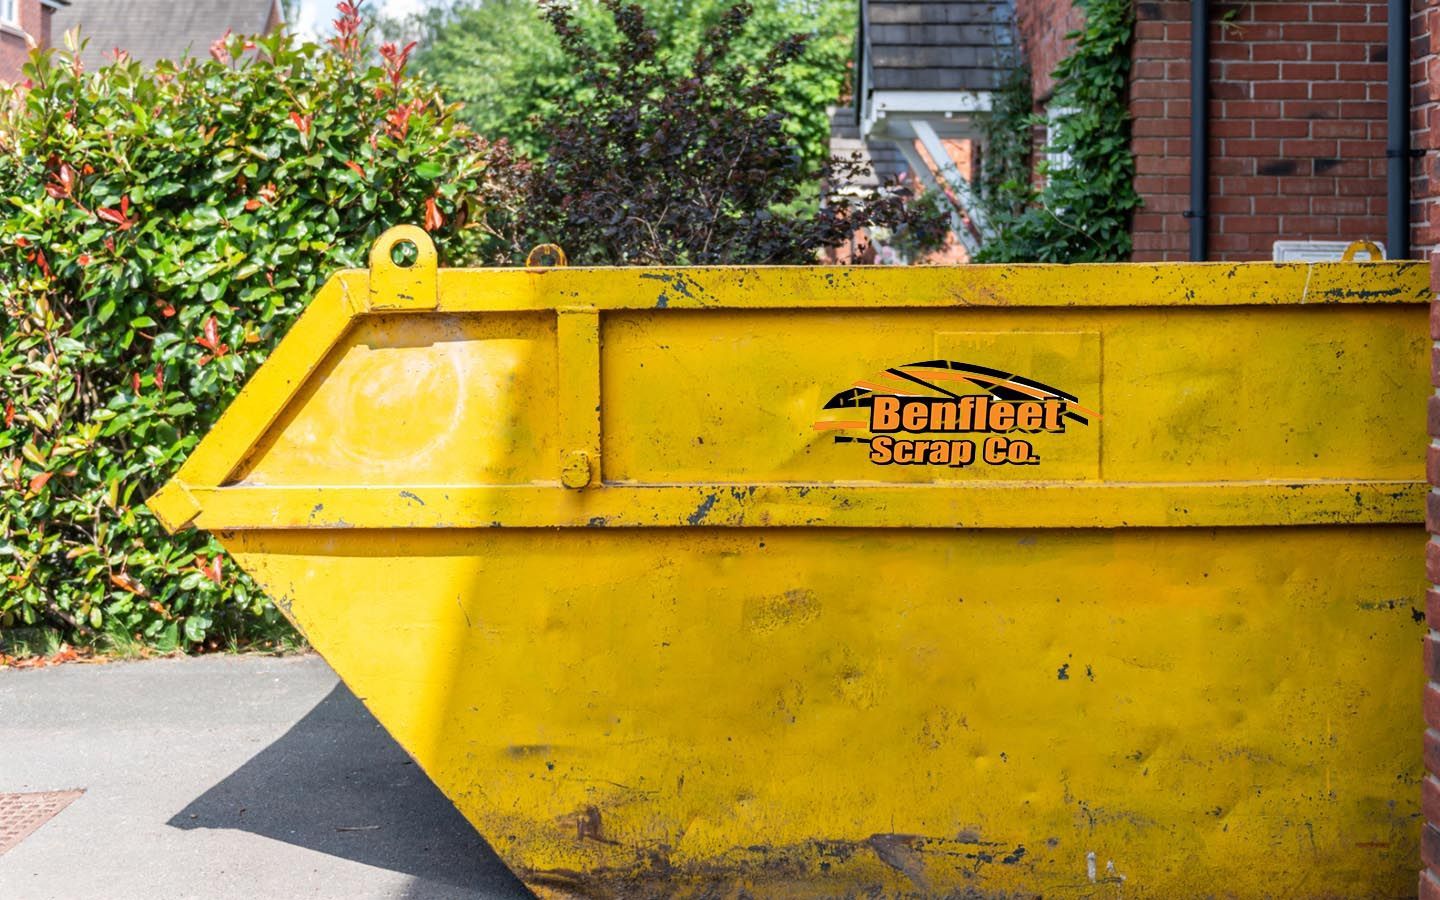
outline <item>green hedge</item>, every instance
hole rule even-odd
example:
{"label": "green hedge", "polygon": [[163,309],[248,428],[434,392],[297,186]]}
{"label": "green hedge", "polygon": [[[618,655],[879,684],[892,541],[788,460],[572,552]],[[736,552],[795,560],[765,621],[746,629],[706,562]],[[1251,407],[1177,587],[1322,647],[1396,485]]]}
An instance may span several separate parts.
{"label": "green hedge", "polygon": [[510,247],[499,229],[515,206],[511,161],[504,149],[475,139],[431,91],[405,75],[405,51],[387,46],[375,65],[362,53],[358,19],[352,13],[330,45],[302,44],[289,35],[218,41],[208,60],[162,63],[152,72],[124,58],[93,72],[83,71],[73,52],[34,57],[0,124],[0,399],[0,491],[0,628],[51,627],[82,641],[144,642],[161,650],[246,640],[246,632],[279,621],[260,593],[205,533],[167,536],[141,503],[182,461],[331,271],[362,264],[371,241],[391,223],[425,222],[451,265],[503,260]]}
{"label": "green hedge", "polygon": [[[281,625],[275,610],[206,533],[167,536],[142,504],[177,468],[329,274],[363,264],[370,244],[391,223],[418,222],[434,233],[445,265],[505,264],[525,245],[557,239],[588,264],[807,261],[860,226],[880,224],[933,238],[942,216],[896,189],[802,203],[816,176],[773,108],[778,74],[804,48],[801,38],[782,40],[759,71],[729,58],[728,49],[751,15],[744,4],[731,9],[680,75],[659,64],[641,9],[603,0],[623,40],[595,45],[558,4],[543,5],[577,76],[615,94],[602,105],[559,112],[543,125],[566,147],[535,166],[470,133],[436,94],[405,74],[409,49],[386,44],[370,55],[354,4],[340,3],[339,35],[323,47],[285,36],[218,41],[208,59],[146,69],[124,59],[87,74],[71,52],[34,57],[0,124],[0,477],[0,652],[8,629],[30,628],[84,643],[176,649],[246,642]],[[821,172],[849,172],[853,165],[831,160]]]}

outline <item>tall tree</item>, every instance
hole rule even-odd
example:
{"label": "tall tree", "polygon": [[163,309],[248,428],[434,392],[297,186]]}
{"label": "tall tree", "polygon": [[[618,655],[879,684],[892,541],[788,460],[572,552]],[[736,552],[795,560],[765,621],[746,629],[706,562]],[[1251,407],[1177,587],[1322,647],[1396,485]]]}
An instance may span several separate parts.
{"label": "tall tree", "polygon": [[519,212],[520,230],[534,240],[558,241],[578,263],[590,264],[814,263],[820,250],[841,244],[858,229],[880,227],[903,233],[918,246],[937,243],[944,231],[940,211],[932,204],[914,204],[909,189],[893,184],[872,192],[826,192],[820,205],[807,202],[818,186],[852,184],[863,168],[858,162],[826,157],[816,165],[808,162],[787,130],[777,94],[787,68],[803,56],[808,42],[805,35],[790,35],[769,48],[764,60],[752,66],[744,61],[741,42],[750,32],[751,7],[734,3],[707,32],[682,66],[662,55],[658,33],[641,7],[621,0],[601,0],[616,40],[597,40],[568,3],[546,0],[543,7],[586,101],[554,111],[542,124],[553,145],[528,178]]}
{"label": "tall tree", "polygon": [[[460,114],[486,138],[506,138],[521,152],[538,158],[548,152],[550,140],[538,123],[561,110],[581,107],[594,101],[594,90],[581,80],[535,0],[459,0],[451,6],[430,9],[406,21],[388,23],[389,34],[420,40],[412,65],[438,84],[446,98],[466,104]],[[783,115],[785,133],[796,140],[806,163],[817,168],[828,154],[829,123],[825,108],[842,96],[851,59],[856,19],[855,0],[754,0],[744,31],[736,36],[729,54],[737,64],[762,67],[775,46],[797,32],[807,37],[803,51],[777,75],[773,89],[775,109]],[[637,0],[656,39],[655,61],[673,75],[684,73],[711,29],[719,24],[734,0]],[[605,50],[623,39],[600,0],[574,0],[567,8],[588,39]]]}

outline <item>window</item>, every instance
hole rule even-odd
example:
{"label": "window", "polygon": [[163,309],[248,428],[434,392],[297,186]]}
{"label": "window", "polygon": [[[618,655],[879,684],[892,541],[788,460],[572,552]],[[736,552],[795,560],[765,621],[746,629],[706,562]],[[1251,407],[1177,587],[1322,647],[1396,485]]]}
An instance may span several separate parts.
{"label": "window", "polygon": [[0,0],[0,23],[14,27],[19,27],[19,12],[18,8],[19,0]]}
{"label": "window", "polygon": [[1051,172],[1070,168],[1073,162],[1068,152],[1054,150],[1051,146],[1060,126],[1062,120],[1078,113],[1078,108],[1062,106],[1058,107],[1048,107],[1046,111],[1046,147],[1045,154]]}

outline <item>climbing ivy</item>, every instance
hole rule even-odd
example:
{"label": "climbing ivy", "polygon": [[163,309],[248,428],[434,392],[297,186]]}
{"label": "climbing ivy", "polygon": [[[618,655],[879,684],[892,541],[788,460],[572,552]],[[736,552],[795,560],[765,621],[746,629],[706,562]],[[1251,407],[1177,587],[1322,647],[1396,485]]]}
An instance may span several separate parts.
{"label": "climbing ivy", "polygon": [[1131,251],[1130,216],[1141,201],[1133,186],[1135,166],[1129,143],[1129,114],[1126,99],[1134,18],[1131,0],[1076,0],[1086,19],[1084,28],[1070,36],[1077,40],[1073,52],[1057,66],[1051,107],[1071,111],[1054,122],[1044,157],[1035,164],[1041,186],[1035,187],[1029,175],[1030,133],[1038,123],[1020,89],[1028,93],[1028,74],[1021,69],[1000,94],[987,128],[992,161],[987,165],[981,192],[990,232],[976,259],[983,262],[1075,262],[1125,260]]}
{"label": "climbing ivy", "polygon": [[1015,66],[993,96],[991,110],[979,123],[984,149],[981,159],[979,196],[987,218],[993,221],[1007,222],[1022,215],[1034,199],[1031,157],[1033,146],[1033,129],[1037,123],[1034,115],[1031,71],[1024,63]]}

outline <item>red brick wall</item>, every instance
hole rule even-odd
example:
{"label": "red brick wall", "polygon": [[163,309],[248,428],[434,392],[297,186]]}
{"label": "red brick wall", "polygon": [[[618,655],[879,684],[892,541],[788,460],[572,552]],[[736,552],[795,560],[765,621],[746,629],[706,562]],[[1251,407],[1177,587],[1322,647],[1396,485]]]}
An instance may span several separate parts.
{"label": "red brick wall", "polygon": [[0,28],[0,83],[10,83],[19,80],[21,68],[28,55],[28,48],[22,36],[11,31],[7,28]]}
{"label": "red brick wall", "polygon": [[[9,83],[20,80],[21,68],[28,58],[29,47],[24,36],[13,31],[7,26],[0,29],[0,83]],[[21,30],[29,35],[38,46],[48,46],[50,11],[38,0],[19,0],[19,17]]]}
{"label": "red brick wall", "polygon": [[1189,206],[1189,185],[1190,47],[1189,2],[1143,3],[1138,3],[1131,79],[1132,149],[1136,155],[1136,186],[1144,205],[1136,211],[1132,229],[1135,260],[1182,260],[1188,258],[1188,220],[1181,215]]}
{"label": "red brick wall", "polygon": [[[1385,232],[1386,3],[1382,0],[1329,0],[1325,2],[1269,2],[1216,5],[1211,33],[1210,180],[1209,258],[1217,260],[1269,259],[1276,239],[1383,240]],[[1189,2],[1139,2],[1131,108],[1138,175],[1136,185],[1145,203],[1134,224],[1137,260],[1185,259],[1188,245],[1188,162]]]}
{"label": "red brick wall", "polygon": [[[1268,259],[1276,239],[1385,239],[1386,0],[1269,1],[1213,4],[1210,125],[1209,246],[1212,260]],[[1189,157],[1190,2],[1138,0],[1130,99],[1138,190],[1144,200],[1133,224],[1136,261],[1188,259]],[[1037,100],[1044,100],[1053,88],[1046,74],[1067,50],[1063,37],[1079,17],[1070,0],[1017,0],[1017,19],[1022,43],[1035,71]],[[1415,52],[1416,147],[1440,146],[1440,114],[1433,113],[1429,84],[1440,84],[1440,65],[1428,34],[1416,38]],[[1416,164],[1415,252],[1440,244],[1440,234],[1423,223],[1436,192],[1425,185],[1440,172],[1433,157]],[[1438,16],[1436,0],[1413,0],[1417,34],[1426,16]]]}
{"label": "red brick wall", "polygon": [[1035,96],[1038,102],[1045,102],[1053,92],[1054,84],[1052,73],[1056,66],[1068,53],[1072,42],[1065,41],[1065,35],[1079,29],[1084,23],[1083,13],[1075,7],[1073,0],[1018,0],[1016,7],[1016,25],[1031,68]]}
{"label": "red brick wall", "polygon": [[40,22],[37,38],[39,44],[43,49],[53,46],[52,22],[54,10],[50,7],[42,4]]}

